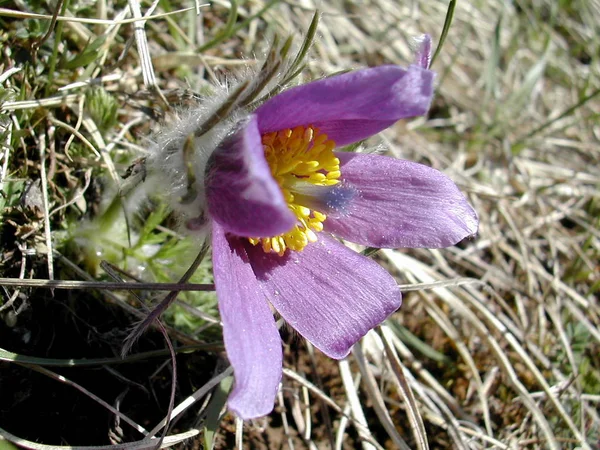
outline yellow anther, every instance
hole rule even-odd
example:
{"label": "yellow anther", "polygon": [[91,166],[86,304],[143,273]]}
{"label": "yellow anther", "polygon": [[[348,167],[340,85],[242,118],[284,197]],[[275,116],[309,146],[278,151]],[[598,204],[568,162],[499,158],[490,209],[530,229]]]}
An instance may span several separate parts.
{"label": "yellow anther", "polygon": [[316,220],[320,222],[321,222],[325,221],[326,217],[326,215],[317,211],[313,211],[313,215]]}
{"label": "yellow anther", "polygon": [[323,230],[323,223],[318,221],[313,221],[310,223],[310,227],[315,231],[319,232]]}
{"label": "yellow anther", "polygon": [[299,217],[309,217],[311,211],[309,208],[302,206],[297,206],[299,207],[295,208],[294,207],[295,211]]}
{"label": "yellow anther", "polygon": [[341,174],[339,165],[340,161],[334,154],[335,143],[324,134],[311,126],[306,127],[300,126],[293,129],[287,129],[262,135],[262,141],[266,158],[273,176],[281,188],[285,201],[298,220],[297,224],[289,231],[280,235],[264,238],[247,238],[252,245],[260,245],[265,253],[274,252],[281,256],[288,248],[295,251],[301,251],[311,242],[317,241],[316,232],[322,231],[326,215],[296,202],[291,187],[299,182],[312,184],[318,186],[332,186],[338,183]]}
{"label": "yellow anther", "polygon": [[327,178],[325,174],[318,172],[316,173],[314,173],[309,176],[309,181],[310,181],[314,184],[323,184],[321,183],[327,179]]}
{"label": "yellow anther", "polygon": [[311,229],[307,229],[305,232],[307,238],[309,242],[315,242],[318,240],[316,235]]}

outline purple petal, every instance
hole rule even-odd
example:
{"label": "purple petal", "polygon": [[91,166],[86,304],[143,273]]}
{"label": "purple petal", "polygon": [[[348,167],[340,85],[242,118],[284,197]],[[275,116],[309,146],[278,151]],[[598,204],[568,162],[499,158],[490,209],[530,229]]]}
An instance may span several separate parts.
{"label": "purple petal", "polygon": [[272,411],[276,395],[282,374],[282,351],[280,338],[273,316],[249,263],[247,254],[240,240],[235,238],[228,241],[223,230],[217,224],[213,224],[213,268],[220,313],[223,324],[223,334],[226,351],[234,370],[235,386],[229,397],[228,407],[244,420],[264,416]]}
{"label": "purple petal", "polygon": [[396,66],[382,66],[347,73],[323,79],[287,90],[269,100],[256,110],[260,133],[271,132],[303,125],[312,125],[317,127],[339,146],[346,145],[366,138],[388,127],[400,119],[426,114],[433,94],[433,83],[434,73],[419,66],[410,66],[407,70]]}
{"label": "purple petal", "polygon": [[368,246],[394,248],[399,247],[412,247],[441,248],[450,246],[477,232],[478,220],[476,213],[454,183],[446,176],[440,172],[424,165],[383,156],[345,153],[335,153],[341,162],[341,171],[344,182],[356,189],[358,193],[345,208],[344,214],[337,217],[330,215],[324,223],[325,230],[350,241]]}
{"label": "purple petal", "polygon": [[372,260],[356,253],[324,233],[319,233],[319,241],[309,245],[299,252],[288,252],[282,257],[264,252],[258,247],[247,248],[249,258],[257,278],[269,300],[286,321],[302,335],[328,356],[339,359],[345,357],[355,343],[371,329],[383,321],[401,305],[401,294],[395,280],[380,266]]}
{"label": "purple petal", "polygon": [[221,143],[211,156],[208,162],[205,185],[210,216],[227,231],[240,236],[255,237],[268,237],[288,231],[295,225],[296,219],[284,200],[281,190],[272,176],[264,156],[264,152],[255,116],[251,116],[249,120]]}
{"label": "purple petal", "polygon": [[430,35],[426,34],[418,38],[418,43],[419,47],[415,55],[415,64],[425,69],[429,68],[431,61],[431,52],[432,44]]}

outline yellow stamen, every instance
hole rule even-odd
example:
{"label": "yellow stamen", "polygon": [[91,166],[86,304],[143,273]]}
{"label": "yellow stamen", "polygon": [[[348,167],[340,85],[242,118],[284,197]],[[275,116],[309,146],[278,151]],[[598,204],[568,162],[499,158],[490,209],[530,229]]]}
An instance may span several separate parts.
{"label": "yellow stamen", "polygon": [[323,213],[296,202],[293,187],[298,182],[309,183],[316,186],[332,186],[340,182],[340,161],[334,154],[335,143],[317,129],[311,126],[306,127],[300,126],[295,128],[264,134],[262,140],[266,159],[269,165],[272,175],[280,187],[290,210],[294,213],[298,220],[296,225],[290,231],[276,236],[264,238],[249,238],[250,243],[261,246],[266,253],[273,252],[281,256],[289,249],[296,251],[301,251],[311,242],[317,242],[317,237],[315,233],[323,230],[323,224],[327,216]]}

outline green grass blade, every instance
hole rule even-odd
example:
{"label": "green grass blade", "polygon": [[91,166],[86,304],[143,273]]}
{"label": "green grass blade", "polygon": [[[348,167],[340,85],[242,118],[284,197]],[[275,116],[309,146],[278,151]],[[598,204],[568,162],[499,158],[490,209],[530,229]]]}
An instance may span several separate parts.
{"label": "green grass blade", "polygon": [[523,142],[533,137],[546,129],[562,119],[571,115],[578,109],[583,106],[587,103],[592,100],[600,94],[600,89],[596,89],[596,90],[580,99],[577,103],[572,106],[568,108],[556,117],[545,122],[528,133],[524,136],[518,139],[515,145]]}
{"label": "green grass blade", "polygon": [[[124,358],[119,357],[80,359],[66,359],[46,358],[22,355],[0,348],[0,361],[10,362],[29,365],[36,365],[48,367],[77,367],[96,366],[110,364],[118,364],[131,363],[145,360],[149,358],[168,356],[169,352],[168,349],[157,350],[132,354]],[[204,344],[200,345],[184,346],[175,349],[176,353],[187,353],[197,351],[217,352],[223,350],[223,346],[219,344]]]}
{"label": "green grass blade", "polygon": [[387,323],[396,334],[407,346],[411,347],[427,358],[437,362],[446,364],[451,363],[451,359],[450,359],[424,342],[412,333],[405,327],[392,320],[388,320]]}
{"label": "green grass blade", "polygon": [[448,7],[441,35],[435,52],[431,60],[430,66],[432,66],[440,52],[445,41],[448,35],[449,30],[453,20],[454,13],[456,6],[457,0],[451,0]]}
{"label": "green grass blade", "polygon": [[204,429],[204,450],[212,450],[214,447],[214,438],[219,426],[221,412],[226,403],[228,396],[233,384],[233,376],[228,376],[219,383],[214,392],[206,411],[207,413]]}

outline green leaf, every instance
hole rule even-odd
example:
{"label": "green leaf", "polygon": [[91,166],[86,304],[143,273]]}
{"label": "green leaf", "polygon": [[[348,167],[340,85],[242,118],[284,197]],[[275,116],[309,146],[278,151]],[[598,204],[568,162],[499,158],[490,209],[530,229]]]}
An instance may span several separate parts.
{"label": "green leaf", "polygon": [[485,98],[484,105],[492,97],[496,94],[497,88],[497,76],[500,70],[501,38],[501,34],[503,23],[504,13],[504,9],[502,9],[495,27],[494,34],[494,38],[491,44],[491,53],[486,66],[484,79],[485,83]]}
{"label": "green leaf", "polygon": [[144,245],[152,243],[160,243],[163,239],[162,237],[157,240],[152,240],[152,233],[160,223],[164,220],[167,215],[167,211],[165,205],[161,203],[156,209],[152,211],[150,215],[145,219],[143,227],[139,233],[139,241],[135,244],[134,249],[140,248]]}
{"label": "green leaf", "polygon": [[3,183],[3,187],[0,193],[0,217],[5,208],[15,205],[19,201],[24,183],[23,181],[6,181]]}
{"label": "green leaf", "polygon": [[544,74],[550,51],[550,39],[547,37],[544,54],[531,68],[527,73],[520,87],[512,93],[506,102],[509,106],[511,112],[510,116],[513,117],[513,113],[517,112],[523,109],[526,103],[529,102],[535,86],[540,80]]}
{"label": "green leaf", "polygon": [[230,5],[231,5],[228,18],[226,23],[223,29],[218,32],[210,41],[203,45],[198,50],[198,54],[217,45],[218,44],[231,36],[235,33],[235,25],[237,20],[238,14],[238,5],[237,0],[231,0]]}
{"label": "green leaf", "polygon": [[77,55],[72,59],[66,62],[63,69],[69,70],[73,70],[80,67],[86,66],[98,58],[99,50],[102,45],[105,41],[107,36],[106,35],[102,35],[97,38],[90,44],[86,48],[82,53]]}
{"label": "green leaf", "polygon": [[368,247],[360,253],[366,257],[370,257],[377,253],[380,249],[381,248],[375,247]]}
{"label": "green leaf", "polygon": [[18,447],[17,447],[13,444],[12,443],[1,438],[0,439],[0,450],[18,450]]}
{"label": "green leaf", "polygon": [[204,430],[204,450],[212,450],[214,447],[214,437],[219,426],[220,420],[220,414],[226,402],[233,383],[233,376],[229,376],[220,382],[213,395],[207,408],[207,415]]}
{"label": "green leaf", "polygon": [[407,345],[411,347],[430,359],[440,363],[451,363],[451,360],[443,354],[439,352],[424,342],[412,333],[406,328],[393,320],[388,320],[387,323],[401,340]]}

